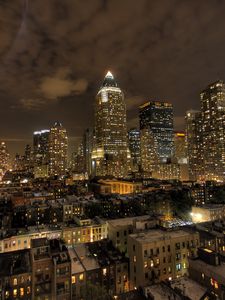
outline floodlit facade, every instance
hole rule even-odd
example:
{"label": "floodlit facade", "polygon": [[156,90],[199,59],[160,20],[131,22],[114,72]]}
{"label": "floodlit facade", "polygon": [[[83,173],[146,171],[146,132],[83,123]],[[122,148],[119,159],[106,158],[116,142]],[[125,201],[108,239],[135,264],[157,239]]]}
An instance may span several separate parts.
{"label": "floodlit facade", "polygon": [[50,176],[59,175],[65,175],[67,170],[67,157],[68,143],[68,139],[66,130],[62,125],[62,124],[58,122],[57,121],[51,129],[50,128],[49,141],[49,174]]}
{"label": "floodlit facade", "polygon": [[142,130],[147,129],[151,131],[155,140],[157,144],[157,153],[160,161],[164,163],[168,161],[173,156],[174,152],[174,139],[173,116],[173,107],[171,103],[155,101],[150,101],[140,106],[139,110],[140,128]]}
{"label": "floodlit facade", "polygon": [[92,152],[92,168],[94,176],[112,176],[120,178],[127,176],[128,167],[127,163],[129,154],[127,142],[126,108],[123,93],[119,87],[112,74],[113,73],[108,72],[96,97],[95,106],[95,123],[96,145]]}
{"label": "floodlit facade", "polygon": [[201,92],[200,97],[201,101],[202,123],[203,147],[204,162],[205,176],[205,180],[213,180],[223,182],[225,181],[225,85],[223,81],[218,81],[214,83],[209,85],[205,90]]}

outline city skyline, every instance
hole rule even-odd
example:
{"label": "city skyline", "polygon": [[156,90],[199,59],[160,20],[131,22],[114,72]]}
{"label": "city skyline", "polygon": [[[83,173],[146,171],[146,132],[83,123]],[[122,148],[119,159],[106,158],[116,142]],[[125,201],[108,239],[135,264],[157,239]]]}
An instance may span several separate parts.
{"label": "city skyline", "polygon": [[[0,79],[2,108],[0,114],[2,125],[0,131],[0,139],[6,141],[11,152],[21,152],[26,144],[32,141],[32,132],[51,125],[56,120],[61,121],[67,129],[72,143],[81,137],[85,129],[93,123],[93,106],[95,94],[105,73],[109,68],[119,80],[126,99],[129,128],[137,123],[137,107],[146,101],[158,99],[172,103],[175,109],[175,129],[184,129],[184,113],[189,109],[199,109],[199,93],[208,83],[224,78],[223,50],[223,34],[222,30],[224,21],[222,15],[224,4],[217,1],[197,2],[182,3],[177,2],[155,3],[128,1],[119,2],[93,1],[88,5],[88,9],[79,1],[75,4],[71,1],[67,0],[61,3],[54,1],[44,6],[36,1],[19,1],[13,5],[8,3],[1,7],[1,14],[4,27],[0,46],[1,70]],[[76,11],[86,11],[78,17]],[[196,11],[201,11],[201,15],[196,16]],[[99,20],[105,25],[99,27]],[[215,50],[218,60],[215,60]],[[11,124],[6,123],[10,118]],[[63,43],[57,43],[62,39]]]}

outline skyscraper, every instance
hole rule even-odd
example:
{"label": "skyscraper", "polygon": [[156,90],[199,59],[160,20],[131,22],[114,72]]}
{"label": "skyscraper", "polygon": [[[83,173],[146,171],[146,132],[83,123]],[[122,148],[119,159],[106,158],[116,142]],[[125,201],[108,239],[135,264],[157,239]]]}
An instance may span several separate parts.
{"label": "skyscraper", "polygon": [[96,143],[95,148],[92,153],[92,160],[93,174],[99,176],[112,176],[120,178],[126,176],[127,172],[127,158],[128,154],[127,135],[126,112],[126,107],[123,93],[119,87],[112,74],[109,71],[106,75],[102,85],[96,97],[95,106],[95,125]]}
{"label": "skyscraper", "polygon": [[175,132],[174,137],[174,155],[176,159],[179,164],[187,164],[187,148],[186,137],[185,132]]}
{"label": "skyscraper", "polygon": [[149,128],[146,128],[141,130],[141,166],[142,172],[148,176],[146,177],[151,177],[154,170],[155,170],[156,166],[159,162],[158,149],[157,143],[153,133],[152,132]]}
{"label": "skyscraper", "polygon": [[50,129],[49,138],[49,174],[50,176],[59,175],[65,175],[67,170],[67,157],[68,143],[68,139],[66,130],[62,125],[60,122],[56,122],[52,128]]}
{"label": "skyscraper", "polygon": [[189,167],[189,176],[190,180],[195,181],[203,180],[204,178],[204,167],[203,150],[202,145],[203,141],[202,130],[202,116],[200,111],[196,111],[192,110],[186,112],[186,122],[187,144],[188,163]]}
{"label": "skyscraper", "polygon": [[34,164],[36,165],[40,165],[47,164],[49,161],[49,138],[50,130],[46,129],[45,130],[35,131],[33,134],[33,148]]}
{"label": "skyscraper", "polygon": [[140,124],[140,130],[146,129],[150,130],[157,144],[157,152],[160,162],[164,163],[171,159],[173,155],[174,151],[174,139],[173,116],[173,108],[172,104],[166,102],[150,101],[140,106],[139,114]]}
{"label": "skyscraper", "polygon": [[139,171],[139,170],[141,163],[141,154],[140,135],[140,130],[136,128],[133,128],[128,131],[128,136],[129,148],[131,156],[132,167],[132,171]]}
{"label": "skyscraper", "polygon": [[91,174],[91,157],[95,142],[95,133],[93,129],[91,128],[89,128],[85,130],[83,137],[83,144],[84,162],[84,170],[88,175],[89,177]]}
{"label": "skyscraper", "polygon": [[0,145],[0,180],[1,178],[8,169],[9,171],[10,165],[10,158],[8,150],[5,142],[1,142]]}
{"label": "skyscraper", "polygon": [[200,97],[201,102],[202,122],[203,150],[205,175],[205,180],[225,181],[225,85],[223,81],[217,81],[217,82],[210,84],[205,90],[201,92]]}

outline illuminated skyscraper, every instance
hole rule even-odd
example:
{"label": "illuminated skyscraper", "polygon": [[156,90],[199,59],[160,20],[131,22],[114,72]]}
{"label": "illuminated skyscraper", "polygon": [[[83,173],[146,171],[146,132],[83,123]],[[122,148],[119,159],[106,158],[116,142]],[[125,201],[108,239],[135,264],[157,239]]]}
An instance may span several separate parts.
{"label": "illuminated skyscraper", "polygon": [[141,168],[143,172],[148,176],[146,177],[151,177],[154,170],[155,170],[156,166],[159,162],[158,149],[157,141],[152,132],[149,128],[146,128],[141,130]]}
{"label": "illuminated skyscraper", "polygon": [[223,81],[217,81],[217,82],[210,84],[205,90],[201,92],[200,97],[201,102],[202,124],[203,146],[204,163],[205,173],[205,180],[225,181],[225,85]]}
{"label": "illuminated skyscraper", "polygon": [[49,138],[50,130],[46,129],[45,130],[35,131],[33,134],[33,148],[34,164],[36,165],[40,165],[47,164],[49,161]]}
{"label": "illuminated skyscraper", "polygon": [[186,136],[184,132],[175,132],[174,137],[174,155],[176,159],[179,164],[187,164],[187,149]]}
{"label": "illuminated skyscraper", "polygon": [[49,174],[50,176],[59,175],[65,175],[67,170],[67,157],[68,143],[68,139],[66,130],[62,125],[62,124],[58,122],[57,121],[51,129],[50,128],[49,139]]}
{"label": "illuminated skyscraper", "polygon": [[126,111],[126,107],[123,94],[112,74],[108,72],[96,97],[95,106],[95,125],[96,143],[95,148],[92,153],[92,161],[93,175],[102,176],[107,176],[122,177],[126,176],[128,167],[127,162],[128,151],[127,138]]}
{"label": "illuminated skyscraper", "polygon": [[162,163],[166,162],[172,158],[174,153],[174,139],[173,116],[173,108],[172,104],[166,102],[150,101],[140,106],[139,116],[140,120],[140,130],[146,129],[150,130],[157,144],[157,154],[159,159]]}
{"label": "illuminated skyscraper", "polygon": [[139,170],[141,163],[141,154],[140,135],[140,130],[136,128],[133,128],[128,131],[128,136],[129,148],[131,156],[132,166],[132,171],[139,171]]}
{"label": "illuminated skyscraper", "polygon": [[8,150],[5,142],[0,142],[0,180],[1,178],[8,169],[9,171],[10,165],[10,158]]}
{"label": "illuminated skyscraper", "polygon": [[202,116],[200,111],[197,111],[191,110],[186,113],[186,122],[187,144],[188,163],[189,167],[189,176],[190,180],[195,181],[205,180],[204,179],[204,168],[203,149],[202,145],[203,141],[202,130]]}

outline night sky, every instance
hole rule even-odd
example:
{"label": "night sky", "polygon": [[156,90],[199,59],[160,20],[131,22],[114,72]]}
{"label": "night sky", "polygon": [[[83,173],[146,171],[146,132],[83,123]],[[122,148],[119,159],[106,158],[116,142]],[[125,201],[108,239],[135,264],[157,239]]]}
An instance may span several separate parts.
{"label": "night sky", "polygon": [[0,138],[8,141],[11,152],[21,151],[25,144],[32,141],[32,131],[50,127],[55,120],[61,121],[68,131],[71,146],[75,144],[85,129],[93,124],[94,97],[108,69],[112,71],[125,94],[127,106],[129,127],[137,124],[138,105],[148,100],[164,100],[172,102],[174,106],[176,128],[183,128],[185,110],[192,108],[199,108],[199,92],[211,82],[225,78],[225,1],[212,0],[76,0],[0,0]]}

